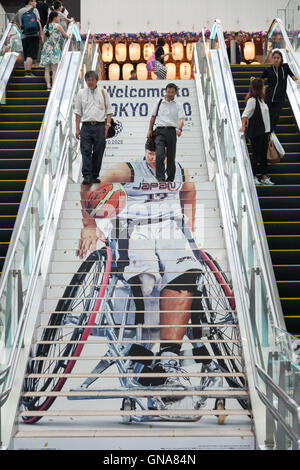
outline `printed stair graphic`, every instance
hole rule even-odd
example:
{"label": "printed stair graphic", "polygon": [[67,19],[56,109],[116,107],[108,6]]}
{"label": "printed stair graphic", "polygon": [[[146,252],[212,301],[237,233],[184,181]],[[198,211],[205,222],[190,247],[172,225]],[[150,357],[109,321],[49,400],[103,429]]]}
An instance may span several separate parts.
{"label": "printed stair graphic", "polygon": [[[288,99],[282,109],[279,123],[276,130],[276,134],[285,150],[286,154],[280,163],[269,166],[269,176],[276,185],[270,186],[257,186],[257,192],[264,222],[276,279],[278,287],[287,330],[295,336],[300,337],[300,316],[299,311],[300,301],[298,283],[300,279],[300,259],[299,255],[300,243],[300,134]],[[249,88],[250,76],[260,77],[265,66],[232,66],[232,73],[238,100],[241,111],[245,108],[245,97]],[[251,145],[249,149],[251,156]]]}
{"label": "printed stair graphic", "polygon": [[[144,161],[146,136],[152,107],[165,86],[165,81],[154,82],[109,82],[105,84],[111,96],[118,128],[115,138],[108,141],[100,177],[104,178],[113,166],[116,180],[123,162],[131,163],[134,179],[123,186],[127,194],[127,204],[117,219],[97,219],[97,225],[106,234],[115,233],[115,241],[110,240],[108,247],[99,241],[95,252],[89,252],[80,260],[76,253],[83,226],[82,204],[87,209],[90,200],[87,193],[103,189],[103,184],[82,187],[80,182],[68,182],[47,280],[31,347],[31,353],[25,374],[13,445],[14,449],[138,449],[209,449],[255,449],[252,417],[239,332],[215,184],[208,181],[196,91],[194,81],[177,81],[186,116],[183,136],[178,140],[177,156],[178,165],[175,182],[158,184],[151,171],[149,160]],[[178,207],[182,211],[178,197],[193,204],[195,209],[195,230],[192,238],[176,221]],[[134,285],[125,279],[130,260],[132,272],[138,276],[141,272],[156,273],[154,285],[146,292],[139,276]],[[170,352],[160,355],[160,344],[175,341],[166,338],[163,333],[176,328],[176,341],[181,345],[179,357]],[[131,223],[129,236],[124,229],[124,214],[128,210],[127,217],[133,222],[139,218],[140,225]],[[170,293],[163,292],[163,276],[175,280]],[[137,208],[133,207],[133,192],[144,198]],[[183,182],[183,175],[188,172],[192,187]],[[147,207],[147,221],[137,213]],[[162,213],[168,216],[162,221],[152,221]],[[181,277],[189,265],[189,277]],[[128,107],[126,93],[133,96]],[[186,298],[180,303],[182,294]]]}
{"label": "printed stair graphic", "polygon": [[47,103],[49,94],[46,89],[44,77],[44,68],[33,68],[34,77],[24,77],[24,69],[16,67],[13,72],[7,87],[6,98],[6,105],[0,105],[0,274],[1,274],[24,188]]}

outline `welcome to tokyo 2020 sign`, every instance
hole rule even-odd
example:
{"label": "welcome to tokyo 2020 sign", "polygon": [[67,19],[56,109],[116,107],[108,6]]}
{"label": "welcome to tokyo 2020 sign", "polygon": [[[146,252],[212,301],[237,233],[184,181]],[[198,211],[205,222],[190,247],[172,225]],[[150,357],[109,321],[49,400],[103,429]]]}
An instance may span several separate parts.
{"label": "welcome to tokyo 2020 sign", "polygon": [[[165,96],[167,82],[153,81],[133,81],[129,82],[115,81],[104,81],[101,84],[108,93],[113,109],[113,117],[117,124],[116,134],[114,138],[107,140],[106,153],[106,157],[120,157],[123,155],[135,157],[143,154],[150,119],[155,105],[159,99]],[[178,87],[177,100],[182,103],[185,115],[184,122],[184,132],[183,136],[187,136],[191,137],[191,132],[195,131],[199,120],[197,100],[195,93],[194,81],[174,81]],[[183,144],[184,138],[178,140],[178,145]]]}

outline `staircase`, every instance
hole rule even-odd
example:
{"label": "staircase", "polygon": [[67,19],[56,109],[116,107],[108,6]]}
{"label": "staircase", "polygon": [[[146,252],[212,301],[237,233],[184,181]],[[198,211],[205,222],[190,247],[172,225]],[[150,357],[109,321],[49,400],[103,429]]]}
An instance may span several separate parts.
{"label": "staircase", "polygon": [[[277,136],[285,150],[286,154],[280,163],[269,166],[269,175],[276,185],[270,186],[257,186],[257,192],[262,213],[275,275],[287,329],[293,335],[300,337],[300,298],[299,294],[300,280],[300,134],[288,98],[282,110],[276,132]],[[248,91],[251,76],[260,77],[266,65],[246,66],[231,65],[232,73],[241,113],[245,107],[245,97]],[[248,142],[249,151],[251,156],[251,147]]]}
{"label": "staircase", "polygon": [[47,104],[49,93],[46,89],[44,77],[44,68],[34,68],[33,72],[37,77],[24,77],[24,69],[16,67],[8,83],[6,95],[6,105],[0,105],[0,274],[4,263],[25,183],[33,155],[43,117]]}
{"label": "staircase", "polygon": [[[77,322],[78,315],[94,311],[89,302],[91,287],[101,299],[101,291],[106,281],[90,281],[89,287],[75,291],[80,278],[73,278],[75,272],[83,272],[82,262],[76,255],[82,224],[80,184],[70,181],[67,187],[44,295],[32,340],[31,355],[24,375],[25,383],[20,397],[22,406],[16,412],[16,425],[12,443],[14,449],[219,449],[255,449],[255,441],[250,404],[236,313],[227,294],[222,297],[223,287],[207,292],[206,297],[216,319],[214,328],[203,320],[196,353],[192,349],[193,342],[187,334],[182,338],[181,363],[184,372],[170,372],[170,376],[183,375],[188,377],[190,385],[185,389],[166,390],[163,386],[151,388],[138,385],[120,386],[121,382],[138,374],[133,360],[145,360],[149,366],[149,358],[116,349],[133,342],[140,346],[146,343],[143,327],[138,328],[128,321],[123,327],[124,337],[119,337],[120,325],[114,328],[115,340],[108,337],[111,312],[122,314],[128,310],[124,303],[126,291],[118,274],[118,266],[110,267],[109,290],[105,290],[107,296],[95,323],[89,327],[92,334],[84,336],[87,329]],[[182,136],[177,143],[177,160],[189,171],[191,180],[196,185],[196,222],[195,239],[198,247],[204,249],[215,261],[223,285],[229,283],[230,276],[215,184],[208,181],[195,85],[192,81],[177,82],[181,89],[180,99],[186,111],[185,128]],[[116,114],[115,119],[118,124],[118,134],[108,143],[100,176],[116,163],[132,161],[144,155],[145,138],[154,101],[153,94],[155,88],[160,94],[165,82],[106,82]],[[195,408],[180,408],[180,401],[171,409],[156,409],[152,398],[171,395],[196,396],[203,405]],[[154,353],[158,354],[160,338],[158,297],[151,297],[145,301],[145,317],[152,327],[155,340]],[[176,260],[176,240],[171,240],[164,254],[172,260]],[[43,404],[38,411],[29,409],[28,403],[38,396]],[[124,104],[124,96],[134,87],[132,109]],[[197,308],[193,309],[192,322],[197,324],[204,310]],[[207,360],[219,365],[214,371],[205,370],[201,364]],[[115,365],[124,355],[128,360],[125,370],[120,371]],[[217,399],[226,399],[226,409],[213,409]],[[71,311],[69,298],[74,298],[74,291],[78,303]],[[142,249],[146,260],[149,255],[148,249],[137,245],[136,250]],[[147,403],[148,397],[152,405],[144,410],[138,405]],[[62,324],[61,317],[69,313],[74,314]],[[224,361],[228,361],[232,370],[225,370]],[[135,339],[129,335],[143,329]],[[75,352],[83,345],[80,356]],[[33,423],[34,418],[40,418],[39,424]],[[214,275],[208,284],[214,286]],[[65,351],[71,345],[74,353]]]}

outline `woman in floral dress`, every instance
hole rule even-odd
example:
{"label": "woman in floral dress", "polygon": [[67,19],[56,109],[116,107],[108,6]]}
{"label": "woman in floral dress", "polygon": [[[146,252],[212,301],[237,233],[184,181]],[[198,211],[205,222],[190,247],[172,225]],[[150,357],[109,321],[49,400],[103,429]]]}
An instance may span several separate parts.
{"label": "woman in floral dress", "polygon": [[50,13],[48,21],[45,27],[44,26],[45,38],[43,48],[41,54],[41,58],[40,65],[45,68],[45,79],[47,86],[47,90],[50,91],[51,90],[50,77],[50,70],[52,70],[52,83],[53,83],[55,76],[58,64],[61,58],[62,46],[61,46],[63,37],[67,39],[69,38],[69,35],[65,33],[64,29],[60,24],[59,14],[55,11]]}

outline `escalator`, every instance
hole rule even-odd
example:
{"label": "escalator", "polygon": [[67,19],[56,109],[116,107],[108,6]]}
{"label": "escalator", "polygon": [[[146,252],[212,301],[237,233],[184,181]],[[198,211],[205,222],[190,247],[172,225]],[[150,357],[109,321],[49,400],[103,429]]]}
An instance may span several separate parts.
{"label": "escalator", "polygon": [[[300,278],[300,136],[298,128],[290,102],[287,98],[282,110],[279,123],[276,130],[276,134],[286,153],[281,163],[270,165],[268,174],[275,185],[269,186],[265,185],[257,186],[257,191],[275,275],[287,329],[291,334],[300,337],[300,298],[299,294]],[[248,91],[251,76],[260,77],[263,71],[268,65],[238,66],[232,64],[231,69],[238,101],[242,113],[245,107],[245,97]],[[253,155],[250,144],[248,143],[249,156]]]}
{"label": "escalator", "polygon": [[44,78],[44,68],[33,68],[35,77],[24,77],[24,69],[16,66],[6,87],[6,104],[0,105],[0,227],[0,274],[2,270],[14,225],[33,155],[49,97]]}

